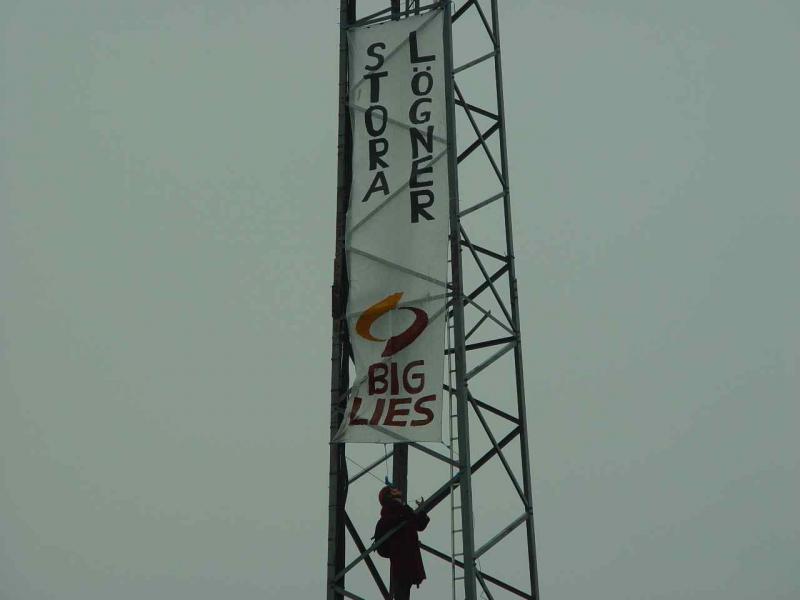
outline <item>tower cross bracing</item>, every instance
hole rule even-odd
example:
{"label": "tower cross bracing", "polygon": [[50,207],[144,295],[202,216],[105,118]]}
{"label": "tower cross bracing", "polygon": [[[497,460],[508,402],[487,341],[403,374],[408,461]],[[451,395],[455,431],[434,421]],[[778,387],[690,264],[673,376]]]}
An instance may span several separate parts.
{"label": "tower cross bracing", "polygon": [[[381,540],[370,539],[377,516],[375,493],[387,478],[415,497],[424,496],[423,508],[432,518],[431,528],[420,536],[429,578],[422,586],[447,589],[453,599],[539,598],[534,529],[532,483],[523,371],[520,320],[513,242],[499,22],[498,0],[463,0],[455,2],[427,2],[423,0],[340,0],[339,100],[336,247],[332,301],[331,438],[340,426],[353,373],[347,327],[346,219],[350,192],[352,139],[349,95],[347,29],[443,10],[446,57],[447,154],[450,185],[449,274],[446,284],[446,372],[442,375],[448,410],[441,444],[415,442],[375,445],[333,443],[330,447],[327,600],[390,598],[386,561],[374,552]],[[432,598],[431,591],[418,592]]]}

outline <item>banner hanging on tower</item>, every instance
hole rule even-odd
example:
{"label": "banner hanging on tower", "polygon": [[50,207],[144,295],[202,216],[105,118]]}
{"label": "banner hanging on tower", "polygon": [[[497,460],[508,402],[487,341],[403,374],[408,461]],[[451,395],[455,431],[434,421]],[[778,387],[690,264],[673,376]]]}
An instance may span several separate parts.
{"label": "banner hanging on tower", "polygon": [[354,28],[348,32],[349,72],[349,102],[353,142],[351,190],[345,240],[349,286],[347,318],[356,371],[355,383],[349,392],[346,413],[334,441],[388,443],[407,441],[441,441],[449,206],[445,93],[445,64],[442,10],[372,26]]}

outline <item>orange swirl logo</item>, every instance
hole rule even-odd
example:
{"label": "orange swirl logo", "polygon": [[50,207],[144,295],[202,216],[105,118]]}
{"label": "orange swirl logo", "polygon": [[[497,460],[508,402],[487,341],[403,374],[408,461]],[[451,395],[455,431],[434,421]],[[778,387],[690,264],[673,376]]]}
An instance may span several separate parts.
{"label": "orange swirl logo", "polygon": [[428,314],[421,309],[413,307],[396,307],[404,293],[400,292],[390,295],[369,307],[359,317],[355,328],[358,335],[369,341],[386,341],[382,338],[375,337],[371,332],[371,328],[374,322],[383,315],[395,309],[409,311],[415,315],[415,320],[406,330],[397,335],[390,337],[381,355],[383,357],[389,357],[409,346],[424,330],[428,323]]}

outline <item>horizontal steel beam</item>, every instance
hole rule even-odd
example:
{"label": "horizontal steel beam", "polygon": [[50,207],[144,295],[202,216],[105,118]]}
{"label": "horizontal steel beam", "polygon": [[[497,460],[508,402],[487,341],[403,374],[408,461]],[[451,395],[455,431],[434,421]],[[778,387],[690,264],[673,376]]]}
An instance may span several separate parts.
{"label": "horizontal steel beam", "polygon": [[[517,340],[515,336],[501,338],[483,341],[465,345],[464,347],[466,351],[480,349],[514,341]],[[446,348],[443,354],[447,355],[455,353],[455,349],[451,348]]]}
{"label": "horizontal steel beam", "polygon": [[[391,14],[391,7],[376,12],[352,23],[344,28],[347,29],[352,29],[352,28],[378,24],[387,21],[392,20],[394,15]],[[409,10],[401,11],[395,14],[401,17],[406,17],[424,12],[430,10],[434,10],[443,6],[443,1],[439,1],[433,3]]]}
{"label": "horizontal steel beam", "polygon": [[490,58],[492,58],[497,54],[494,50],[486,54],[473,60],[468,62],[453,70],[453,74],[455,74],[470,68],[479,64]]}
{"label": "horizontal steel beam", "polygon": [[466,379],[468,380],[481,372],[500,358],[513,348],[517,342],[515,338],[515,341],[508,344],[481,363],[466,373]]}
{"label": "horizontal steel beam", "polygon": [[487,110],[466,102],[462,100],[458,99],[454,100],[455,104],[463,108],[467,108],[473,112],[492,119],[497,120],[499,119],[498,115]]}
{"label": "horizontal steel beam", "polygon": [[[472,244],[473,248],[478,252],[486,255],[496,259],[500,261],[507,262],[509,261],[509,257],[490,250],[484,247],[477,244]],[[501,193],[504,195],[506,192]]]}
{"label": "horizontal steel beam", "polygon": [[471,401],[473,401],[479,406],[483,409],[493,413],[510,421],[515,424],[519,424],[519,419],[497,408],[479,400],[477,398],[471,397]]}
{"label": "horizontal steel beam", "polygon": [[463,210],[459,213],[459,217],[462,217],[483,207],[501,198],[505,195],[505,191],[496,194],[491,197]]}
{"label": "horizontal steel beam", "polygon": [[382,16],[390,12],[391,10],[391,6],[386,8],[382,9],[355,21],[347,26],[347,28],[350,28],[362,26],[368,23],[372,20]]}
{"label": "horizontal steel beam", "polygon": [[475,552],[476,559],[490,549],[520,525],[526,521],[528,517],[527,511],[516,519],[488,541]]}

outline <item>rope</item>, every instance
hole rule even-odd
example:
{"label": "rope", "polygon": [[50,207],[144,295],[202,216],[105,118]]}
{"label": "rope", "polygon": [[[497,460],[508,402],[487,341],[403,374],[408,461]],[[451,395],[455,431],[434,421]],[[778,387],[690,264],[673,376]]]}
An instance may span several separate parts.
{"label": "rope", "polygon": [[371,471],[372,470],[368,471],[367,472],[365,467],[361,465],[349,457],[345,457],[345,458],[363,471],[366,471],[366,473],[367,474],[378,480],[379,482],[384,483],[382,480]]}

